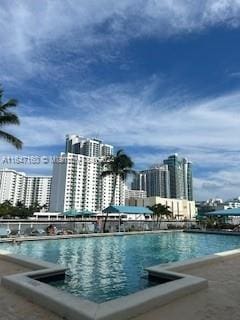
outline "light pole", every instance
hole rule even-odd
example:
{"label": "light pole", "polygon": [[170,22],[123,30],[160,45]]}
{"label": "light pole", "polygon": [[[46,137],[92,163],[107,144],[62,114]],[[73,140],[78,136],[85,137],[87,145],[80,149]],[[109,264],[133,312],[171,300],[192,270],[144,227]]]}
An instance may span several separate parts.
{"label": "light pole", "polygon": [[120,216],[121,218],[121,213],[119,213],[119,231],[120,233],[120,228],[121,222],[120,224],[121,219]]}

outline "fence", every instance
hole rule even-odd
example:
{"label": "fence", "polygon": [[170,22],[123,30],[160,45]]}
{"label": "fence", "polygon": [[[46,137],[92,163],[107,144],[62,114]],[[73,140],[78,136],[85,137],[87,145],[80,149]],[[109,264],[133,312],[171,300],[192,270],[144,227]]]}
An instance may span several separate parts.
{"label": "fence", "polygon": [[[0,221],[0,237],[14,236],[27,235],[25,236],[34,235],[42,235],[47,234],[47,229],[50,225],[55,229],[54,234],[76,234],[93,233],[102,232],[103,226],[103,221],[100,223],[94,220],[90,221],[89,220],[81,221],[74,220],[74,221],[69,220],[43,221],[31,221],[27,220],[23,221],[17,221],[9,220],[7,221]],[[187,221],[165,220],[157,223],[156,221],[127,221],[109,220],[106,224],[106,232],[118,232],[145,231],[175,229],[183,229],[190,228],[195,225],[195,221]]]}

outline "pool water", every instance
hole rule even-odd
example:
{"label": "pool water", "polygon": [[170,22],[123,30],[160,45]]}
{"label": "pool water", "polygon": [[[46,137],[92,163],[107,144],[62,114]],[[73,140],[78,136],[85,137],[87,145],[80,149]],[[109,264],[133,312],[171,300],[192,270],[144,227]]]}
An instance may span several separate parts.
{"label": "pool water", "polygon": [[191,258],[238,248],[240,247],[240,237],[208,234],[196,234],[177,232],[152,234],[105,237],[80,238],[76,239],[49,240],[28,242],[24,242],[19,246],[17,245],[1,244],[0,249],[4,249],[14,253],[24,255],[32,258],[36,258],[63,265],[69,269],[65,280],[56,282],[51,284],[77,296],[81,296],[98,303],[133,293],[149,286],[144,268],[163,263],[185,260]]}

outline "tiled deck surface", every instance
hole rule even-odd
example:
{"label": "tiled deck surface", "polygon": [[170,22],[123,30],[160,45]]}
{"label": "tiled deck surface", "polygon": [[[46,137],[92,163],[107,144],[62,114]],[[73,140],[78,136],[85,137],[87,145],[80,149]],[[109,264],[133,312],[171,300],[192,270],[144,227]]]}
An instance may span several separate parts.
{"label": "tiled deck surface", "polygon": [[[50,312],[38,306],[33,304],[20,296],[15,294],[12,292],[6,289],[0,285],[0,319],[3,320],[60,320],[61,318]],[[4,275],[8,275],[27,271],[29,270],[23,267],[6,261],[0,260],[0,279]]]}
{"label": "tiled deck surface", "polygon": [[176,301],[168,305],[166,305],[147,314],[136,317],[134,320],[178,320],[182,319],[187,320],[240,320],[240,255],[228,259],[223,262],[218,262],[211,265],[186,271],[186,273],[203,277],[209,280],[209,287],[192,295],[187,296]]}

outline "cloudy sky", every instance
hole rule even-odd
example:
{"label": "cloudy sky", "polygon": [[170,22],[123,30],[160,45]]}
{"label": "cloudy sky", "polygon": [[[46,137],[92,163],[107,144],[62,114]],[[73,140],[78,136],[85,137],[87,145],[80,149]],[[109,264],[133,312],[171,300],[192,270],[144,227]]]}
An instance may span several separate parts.
{"label": "cloudy sky", "polygon": [[[1,0],[0,11],[0,80],[5,90],[5,98],[16,97],[19,101],[18,113],[21,118],[21,126],[7,130],[22,138],[25,148],[20,152],[2,142],[0,156],[56,155],[64,149],[65,133],[75,133],[85,136],[102,138],[106,142],[122,148],[131,155],[138,169],[144,169],[154,163],[160,162],[168,155],[176,152],[192,160],[194,169],[195,198],[202,199],[216,196],[226,198],[240,195],[240,0],[120,0],[62,0],[17,1]],[[8,165],[32,174],[51,174],[51,164],[27,165]]]}

